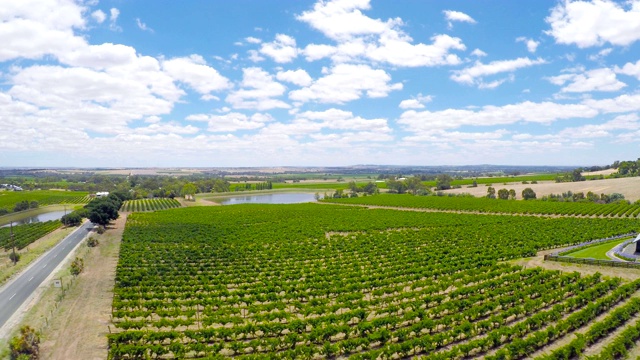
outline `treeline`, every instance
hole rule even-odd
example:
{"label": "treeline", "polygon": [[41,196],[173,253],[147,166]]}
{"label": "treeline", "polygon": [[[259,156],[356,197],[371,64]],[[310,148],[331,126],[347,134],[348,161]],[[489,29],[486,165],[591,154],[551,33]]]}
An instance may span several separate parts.
{"label": "treeline", "polygon": [[77,226],[81,224],[83,218],[88,218],[92,223],[100,225],[104,227],[109,224],[111,220],[116,220],[119,216],[118,212],[124,202],[131,199],[130,195],[125,192],[114,192],[105,197],[97,198],[90,202],[82,208],[64,216],[61,218],[61,222],[67,226]]}

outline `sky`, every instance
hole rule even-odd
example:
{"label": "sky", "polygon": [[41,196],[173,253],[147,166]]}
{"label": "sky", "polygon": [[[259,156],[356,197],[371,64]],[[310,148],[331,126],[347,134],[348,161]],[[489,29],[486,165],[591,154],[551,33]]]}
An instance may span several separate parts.
{"label": "sky", "polygon": [[417,165],[605,165],[617,160],[633,160],[640,157],[640,0],[617,1],[603,0],[574,1],[522,0],[515,1],[353,0],[315,1],[201,0],[167,1],[147,0],[0,0],[0,167],[157,167],[342,166],[361,164]]}

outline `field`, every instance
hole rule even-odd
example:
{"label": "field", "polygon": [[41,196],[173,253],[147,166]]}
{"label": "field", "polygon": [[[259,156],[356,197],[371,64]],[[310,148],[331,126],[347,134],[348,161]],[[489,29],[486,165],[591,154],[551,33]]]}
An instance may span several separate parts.
{"label": "field", "polygon": [[4,208],[11,212],[13,211],[15,204],[25,200],[29,202],[36,201],[40,207],[41,206],[56,204],[81,204],[89,202],[88,193],[84,192],[41,190],[37,190],[35,191],[22,191],[18,192],[8,191],[0,191],[0,208]]}
{"label": "field", "polygon": [[14,243],[18,250],[21,250],[30,244],[51,232],[61,227],[62,223],[55,219],[54,221],[40,222],[33,223],[15,226],[13,226],[13,236],[14,234],[13,242],[11,242],[10,227],[6,227],[0,228],[0,247],[7,251],[11,250]]}
{"label": "field", "polygon": [[[601,194],[622,193],[628,201],[634,202],[640,199],[640,177],[629,177],[625,178],[596,180],[591,180],[579,182],[571,182],[563,183],[547,182],[535,184],[509,183],[505,185],[502,181],[495,181],[491,183],[496,190],[503,189],[514,189],[519,199],[523,190],[528,187],[534,190],[539,198],[545,195],[554,194],[560,194],[569,191],[586,193],[591,191],[597,194]],[[446,190],[445,193],[469,193],[478,197],[486,196],[487,192],[487,186],[482,185],[474,188],[464,186],[459,189]]]}
{"label": "field", "polygon": [[[428,359],[474,358],[511,359],[527,357],[537,351],[562,353],[590,348],[595,342],[627,324],[640,311],[637,300],[628,300],[640,286],[640,281],[623,283],[622,279],[515,266],[503,261],[536,255],[537,251],[639,230],[636,219],[516,216],[460,214],[377,209],[321,204],[253,205],[189,208],[153,213],[134,213],[128,217],[117,267],[112,316],[115,329],[109,336],[109,359],[154,358],[204,358],[235,357],[251,359],[341,357],[367,359],[423,356]],[[569,335],[585,327],[590,331],[587,341],[573,343]]]}
{"label": "field", "polygon": [[605,204],[569,202],[523,201],[467,197],[427,196],[414,196],[407,194],[400,195],[396,194],[381,194],[373,196],[366,196],[355,198],[328,199],[323,201],[331,203],[389,207],[399,207],[443,211],[494,214],[508,214],[558,216],[602,217],[637,218],[640,214],[640,204]]}
{"label": "field", "polygon": [[129,200],[124,202],[120,210],[120,211],[131,212],[140,212],[161,210],[174,208],[182,206],[178,200],[165,198],[155,198],[153,199],[149,199]]}
{"label": "field", "polygon": [[578,250],[577,251],[564,254],[566,256],[581,258],[590,258],[602,260],[612,260],[605,254],[617,245],[629,239],[624,239],[622,240],[617,240],[612,242],[608,242],[592,246]]}

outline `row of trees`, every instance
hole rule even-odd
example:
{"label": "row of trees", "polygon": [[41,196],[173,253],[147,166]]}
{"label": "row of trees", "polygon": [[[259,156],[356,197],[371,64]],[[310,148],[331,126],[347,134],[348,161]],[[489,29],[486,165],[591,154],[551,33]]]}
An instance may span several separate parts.
{"label": "row of trees", "polygon": [[[516,191],[513,189],[501,189],[496,192],[495,188],[491,187],[488,187],[487,192],[487,198],[495,199],[496,198],[504,200],[516,200]],[[522,198],[525,200],[536,199],[537,196],[533,189],[529,188],[525,188],[522,192]]]}
{"label": "row of trees", "polygon": [[96,198],[90,202],[81,209],[75,211],[62,217],[61,222],[67,226],[77,226],[81,224],[83,218],[88,218],[93,223],[103,226],[108,225],[111,220],[116,220],[119,216],[118,212],[125,200],[129,200],[131,198],[125,193],[112,193],[106,197]]}

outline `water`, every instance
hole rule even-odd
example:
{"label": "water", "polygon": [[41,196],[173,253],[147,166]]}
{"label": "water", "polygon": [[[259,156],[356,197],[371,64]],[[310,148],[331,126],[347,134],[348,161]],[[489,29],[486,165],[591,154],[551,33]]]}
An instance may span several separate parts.
{"label": "water", "polygon": [[298,203],[315,202],[315,195],[311,193],[274,193],[276,194],[253,195],[240,195],[222,199],[218,201],[221,205],[230,205],[250,203],[277,204],[289,204]]}
{"label": "water", "polygon": [[[13,226],[27,224],[29,223],[44,222],[52,220],[59,220],[65,213],[64,209],[60,211],[54,211],[40,214],[27,217],[13,222]],[[7,224],[0,227],[9,227],[11,224]],[[67,211],[68,214],[71,211]]]}

